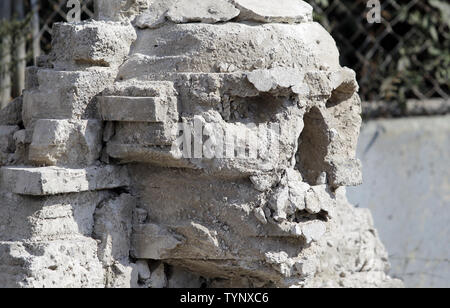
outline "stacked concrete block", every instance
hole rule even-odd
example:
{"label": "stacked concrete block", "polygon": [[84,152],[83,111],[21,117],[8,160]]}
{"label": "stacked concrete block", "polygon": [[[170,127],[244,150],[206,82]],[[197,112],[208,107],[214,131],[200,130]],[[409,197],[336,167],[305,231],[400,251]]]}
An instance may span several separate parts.
{"label": "stacked concrete block", "polygon": [[[106,228],[99,227],[104,225],[103,217],[114,218],[108,208],[128,207],[125,218],[117,223],[131,224],[135,202],[126,192],[129,182],[127,166],[107,165],[100,162],[103,146],[103,131],[105,125],[99,113],[96,96],[113,83],[119,66],[128,54],[136,35],[134,28],[129,24],[93,21],[79,24],[55,24],[53,31],[53,53],[38,60],[38,66],[27,69],[27,88],[22,97],[0,112],[0,154],[1,158],[0,183],[1,208],[0,247],[2,253],[0,259],[0,287],[104,287],[108,286],[125,287],[137,286],[137,273],[128,258],[114,254],[107,263],[103,257],[106,243],[111,233],[117,229],[113,223]],[[123,242],[131,242],[124,233]],[[121,240],[116,235],[113,240]],[[125,256],[129,249],[125,248]]]}
{"label": "stacked concrete block", "polygon": [[[169,81],[144,81],[133,80],[124,82],[119,82],[106,89],[98,99],[100,113],[103,120],[110,123],[114,130],[114,134],[107,140],[107,154],[111,157],[126,162],[140,160],[145,160],[144,156],[152,152],[156,155],[166,155],[170,159],[170,150],[177,137],[177,123],[179,118],[178,107],[178,95],[174,87],[174,83]],[[155,161],[150,158],[149,162]]]}
{"label": "stacked concrete block", "polygon": [[38,86],[34,88],[28,89],[24,92],[24,98],[22,114],[25,126],[32,128],[36,121],[40,119],[92,119],[99,118],[95,96],[114,80],[114,71],[101,67],[95,67],[90,70],[84,71],[59,71],[45,68],[37,71]]}
{"label": "stacked concrete block", "polygon": [[101,22],[91,21],[77,24],[56,23],[53,27],[53,34],[51,60],[55,69],[65,70],[66,69],[76,69],[93,66],[106,67],[118,67],[129,53],[131,44],[136,38],[136,33],[131,25],[128,26],[118,22]]}
{"label": "stacked concrete block", "polygon": [[361,122],[358,89],[354,72],[340,66],[338,52],[334,40],[320,25],[312,21],[312,6],[297,0],[270,1],[236,0],[205,1],[165,0],[96,0],[97,21],[54,25],[53,52],[27,71],[27,85],[22,106],[17,102],[0,115],[0,150],[8,156],[0,171],[0,269],[0,286],[27,287],[321,287],[329,286],[360,287],[395,287],[402,283],[387,276],[387,254],[379,240],[369,213],[353,208],[345,198],[345,186],[359,184],[361,177],[360,164],[354,155]]}

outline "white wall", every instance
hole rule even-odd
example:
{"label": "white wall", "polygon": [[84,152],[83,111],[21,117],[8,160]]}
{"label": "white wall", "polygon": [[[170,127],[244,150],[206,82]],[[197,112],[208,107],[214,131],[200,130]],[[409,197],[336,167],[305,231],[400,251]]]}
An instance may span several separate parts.
{"label": "white wall", "polygon": [[391,256],[392,275],[403,279],[408,287],[450,287],[450,116],[436,117],[410,118],[394,120],[382,120],[370,121],[364,125],[359,145],[359,156],[363,163],[364,183],[361,187],[348,189],[349,198],[352,203],[372,210],[379,233]]}

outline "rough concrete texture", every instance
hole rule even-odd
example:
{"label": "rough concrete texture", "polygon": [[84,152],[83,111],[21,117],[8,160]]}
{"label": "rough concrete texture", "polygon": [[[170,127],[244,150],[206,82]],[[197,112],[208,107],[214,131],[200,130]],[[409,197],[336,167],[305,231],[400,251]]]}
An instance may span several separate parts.
{"label": "rough concrete texture", "polygon": [[312,8],[303,1],[286,0],[275,3],[271,1],[96,0],[98,21],[55,25],[52,55],[38,59],[38,66],[27,70],[27,85],[22,106],[17,102],[0,116],[2,165],[1,173],[0,286],[35,287],[303,287],[397,287],[402,283],[387,276],[388,265],[387,254],[379,240],[368,211],[354,209],[345,198],[345,187],[361,183],[360,163],[356,158],[356,148],[361,122],[361,106],[354,72],[339,65],[339,55],[334,40],[319,24],[312,22]]}
{"label": "rough concrete texture", "polygon": [[450,287],[450,267],[448,258],[450,254],[448,242],[450,237],[450,216],[448,208],[450,203],[450,123],[450,116],[437,116],[435,117],[417,117],[404,119],[368,121],[363,127],[358,149],[358,155],[363,162],[364,172],[364,183],[361,187],[349,189],[349,199],[360,207],[369,208],[374,214],[375,225],[379,228],[381,237],[387,246],[392,264],[391,274],[402,279],[407,287]]}
{"label": "rough concrete texture", "polygon": [[30,161],[38,165],[47,165],[52,166],[56,165],[73,167],[94,164],[100,156],[102,145],[102,134],[103,126],[101,121],[97,120],[45,120],[37,120],[33,133],[32,142],[29,148],[29,157]]}
{"label": "rough concrete texture", "polygon": [[177,0],[169,9],[167,13],[167,18],[171,21],[177,23],[199,22],[208,23],[215,23],[228,21],[238,16],[240,12],[237,8],[226,0]]}
{"label": "rough concrete texture", "polygon": [[131,25],[125,26],[118,22],[99,22],[91,21],[74,26],[70,24],[58,23],[53,26],[52,32],[53,36],[51,57],[54,68],[60,70],[75,69],[85,66],[116,67],[120,65],[129,53],[131,44],[136,38],[135,30]]}

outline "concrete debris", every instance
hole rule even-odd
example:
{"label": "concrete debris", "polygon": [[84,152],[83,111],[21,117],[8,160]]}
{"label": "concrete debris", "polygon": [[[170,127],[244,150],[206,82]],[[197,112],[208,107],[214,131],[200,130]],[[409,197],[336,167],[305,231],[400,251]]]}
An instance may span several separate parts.
{"label": "concrete debris", "polygon": [[275,3],[270,0],[232,0],[236,7],[241,10],[240,20],[246,20],[269,23],[290,23],[312,22],[313,18],[313,8],[306,2],[299,0],[280,0]]}
{"label": "concrete debris", "polygon": [[121,23],[89,21],[76,24],[68,23],[55,23],[52,30],[53,35],[52,44],[52,52],[50,56],[50,60],[55,69],[64,70],[70,69],[77,70],[94,66],[105,67],[117,67],[122,64],[125,58],[129,53],[131,45],[136,40],[136,33],[134,29],[131,25],[125,25]]}
{"label": "concrete debris", "polygon": [[4,108],[0,110],[0,125],[11,126],[20,125],[22,122],[22,113],[23,97],[21,96],[15,99]]}
{"label": "concrete debris", "polygon": [[38,168],[28,167],[4,167],[0,169],[2,187],[8,188],[12,192],[22,195],[42,196],[83,192],[88,191],[111,189],[129,186],[128,170],[124,167],[109,165],[110,166],[90,167],[83,169],[70,169],[59,167],[42,167]]}
{"label": "concrete debris", "polygon": [[100,120],[38,120],[35,125],[32,141],[29,148],[29,160],[37,165],[60,166],[74,167],[87,166],[94,164],[100,156],[103,126]]}
{"label": "concrete debris", "polygon": [[312,7],[301,0],[95,0],[96,21],[55,24],[51,55],[39,58],[35,67],[27,69],[27,87],[22,96],[0,112],[0,272],[0,287],[90,287],[113,288],[218,287],[397,287],[402,283],[387,276],[388,264],[387,254],[376,233],[369,211],[353,208],[345,198],[345,187],[361,183],[361,164],[356,158],[356,149],[361,123],[361,107],[355,73],[339,64],[339,53],[333,39],[321,25],[312,21]]}
{"label": "concrete debris", "polygon": [[226,22],[238,16],[240,11],[226,0],[177,0],[169,9],[167,15],[168,19],[176,23],[200,22],[209,23]]}

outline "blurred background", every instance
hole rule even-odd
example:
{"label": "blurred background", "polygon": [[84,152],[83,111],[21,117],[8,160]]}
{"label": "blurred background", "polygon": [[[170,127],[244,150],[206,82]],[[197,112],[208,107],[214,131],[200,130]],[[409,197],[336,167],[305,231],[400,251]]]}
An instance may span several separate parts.
{"label": "blurred background", "polygon": [[[403,279],[408,287],[450,287],[450,98],[449,82],[450,64],[450,5],[448,0],[381,0],[381,23],[371,24],[367,22],[368,0],[307,0],[315,9],[315,17],[334,37],[340,50],[342,64],[355,70],[361,87],[360,94],[363,101],[363,124],[358,153],[364,165],[364,185],[349,189],[349,199],[357,206],[371,209],[381,237],[389,251],[392,265],[391,275]],[[25,82],[25,66],[35,65],[36,57],[48,53],[51,47],[51,29],[54,22],[66,21],[67,0],[0,0],[0,107],[4,107],[14,98],[21,95]],[[81,0],[83,20],[93,18],[92,0]]]}

